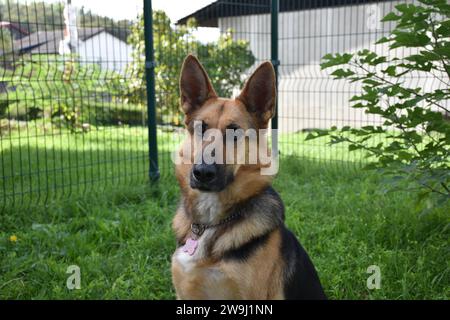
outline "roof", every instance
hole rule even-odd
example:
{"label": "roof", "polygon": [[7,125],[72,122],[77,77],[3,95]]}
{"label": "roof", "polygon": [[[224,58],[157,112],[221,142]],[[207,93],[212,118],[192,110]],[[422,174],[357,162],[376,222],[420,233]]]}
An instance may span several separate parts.
{"label": "roof", "polygon": [[[59,46],[60,42],[64,37],[64,30],[53,30],[41,31],[35,32],[18,40],[14,42],[13,47],[13,51],[19,51],[19,53],[23,53],[27,52],[33,54],[57,54],[59,51]],[[85,41],[94,36],[104,31],[104,28],[78,28],[78,37],[80,41]]]}
{"label": "roof", "polygon": [[[195,18],[201,27],[218,27],[218,18],[263,14],[268,14],[271,10],[271,0],[250,0],[246,1],[238,0],[220,0],[210,4],[187,16],[177,21],[177,24],[185,25],[190,18]],[[374,2],[380,2],[376,0],[279,0],[279,8],[280,12],[298,11],[311,9],[362,4]]]}
{"label": "roof", "polygon": [[21,36],[28,35],[29,33],[29,32],[22,28],[18,24],[9,22],[10,21],[0,21],[0,28],[3,28],[8,29],[12,31],[15,31],[17,36]]}

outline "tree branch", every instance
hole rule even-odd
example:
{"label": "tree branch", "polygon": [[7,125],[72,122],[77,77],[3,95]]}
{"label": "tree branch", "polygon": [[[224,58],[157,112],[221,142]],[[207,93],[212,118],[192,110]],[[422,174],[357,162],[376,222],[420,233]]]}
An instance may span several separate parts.
{"label": "tree branch", "polygon": [[[434,101],[427,98],[425,98],[425,96],[420,94],[409,88],[402,88],[404,89],[410,93],[415,95],[415,96],[423,99],[429,103],[434,105],[443,110],[449,113],[450,113],[450,110],[441,105]],[[383,82],[393,86],[397,84],[390,81],[380,76],[375,73],[373,73],[373,76],[377,79]],[[349,63],[349,64],[362,69],[363,70],[367,73],[372,73],[371,71],[366,68],[363,65],[356,62],[352,62],[354,63]]]}

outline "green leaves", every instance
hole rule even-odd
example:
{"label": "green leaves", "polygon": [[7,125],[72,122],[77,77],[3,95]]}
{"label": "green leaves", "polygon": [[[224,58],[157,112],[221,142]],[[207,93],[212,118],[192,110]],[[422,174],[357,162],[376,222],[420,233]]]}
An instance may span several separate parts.
{"label": "green leaves", "polygon": [[391,65],[384,70],[381,71],[389,76],[394,77],[396,76],[396,72],[397,66],[395,65]]}
{"label": "green leaves", "polygon": [[442,22],[438,28],[436,30],[436,34],[442,37],[450,37],[450,20],[449,20]]}
{"label": "green leaves", "polygon": [[[450,42],[446,41],[443,41],[438,43],[440,44],[432,48],[432,53],[436,54],[438,56],[442,59],[450,59]],[[449,63],[448,62],[443,66],[447,66],[448,68]]]}
{"label": "green leaves", "polygon": [[391,12],[387,14],[381,21],[384,22],[393,21],[397,21],[402,18],[398,15],[393,12]]}
{"label": "green leaves", "polygon": [[393,37],[392,35],[393,44],[391,44],[390,48],[393,49],[401,47],[423,47],[429,44],[431,40],[426,34],[419,34],[411,32],[406,32],[394,30],[392,33]]}
{"label": "green leaves", "polygon": [[360,51],[358,51],[357,56],[359,57],[358,62],[362,64],[367,64],[371,66],[376,66],[380,64],[385,63],[388,59],[384,56],[380,56],[376,53],[366,49]]}
{"label": "green leaves", "polygon": [[328,130],[323,130],[317,129],[312,132],[308,133],[308,134],[305,139],[305,141],[311,140],[326,136],[328,135],[330,131]]}
{"label": "green leaves", "polygon": [[390,13],[383,18],[384,22],[390,21],[396,24],[390,35],[380,39],[377,43],[390,43],[390,48],[414,48],[408,56],[385,57],[366,49],[353,54],[328,54],[323,57],[322,69],[341,66],[329,74],[336,79],[346,79],[351,82],[359,82],[363,84],[361,92],[350,99],[353,108],[364,109],[366,113],[377,115],[384,120],[384,126],[345,127],[341,129],[317,130],[307,136],[308,140],[328,136],[331,145],[344,143],[348,145],[348,151],[362,150],[375,161],[368,164],[367,168],[383,169],[382,173],[388,175],[393,186],[401,182],[413,183],[421,192],[422,201],[431,201],[436,205],[447,203],[450,197],[450,124],[442,114],[448,114],[448,102],[450,98],[450,90],[448,86],[440,89],[427,89],[406,86],[406,76],[415,70],[421,72],[421,77],[438,78],[440,82],[450,84],[450,5],[440,0],[422,0],[427,6],[418,6],[411,4],[401,4],[396,6],[397,12]]}
{"label": "green leaves", "polygon": [[355,74],[356,73],[348,69],[337,69],[332,73],[330,74],[336,77],[338,79],[342,78],[346,78]]}
{"label": "green leaves", "polygon": [[350,61],[353,57],[353,55],[347,53],[341,54],[338,53],[334,55],[330,54],[325,55],[322,59],[325,61],[320,64],[322,70],[328,68],[335,66],[336,66],[349,63]]}

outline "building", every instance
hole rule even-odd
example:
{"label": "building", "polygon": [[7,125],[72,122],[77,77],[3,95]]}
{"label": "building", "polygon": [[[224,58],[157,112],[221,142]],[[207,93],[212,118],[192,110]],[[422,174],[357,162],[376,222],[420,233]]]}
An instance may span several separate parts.
{"label": "building", "polygon": [[[351,84],[343,80],[334,80],[329,76],[330,70],[321,70],[320,63],[323,56],[328,53],[354,52],[366,48],[381,54],[403,56],[412,53],[408,50],[398,51],[389,51],[388,44],[374,45],[377,40],[389,34],[395,24],[389,22],[383,23],[379,21],[388,13],[395,10],[395,6],[401,3],[418,3],[414,0],[398,1],[343,0],[313,1],[293,0],[279,0],[278,48],[280,64],[279,71],[279,128],[287,133],[318,128],[328,128],[335,125],[341,127],[346,125],[359,126],[383,123],[379,117],[365,114],[363,110],[349,108],[349,99],[361,90],[360,84]],[[189,18],[195,18],[201,27],[219,28],[221,34],[232,29],[235,39],[247,40],[258,63],[271,58],[271,35],[270,0],[252,0],[246,1],[229,0],[215,2],[179,20],[177,24],[185,24]],[[406,81],[412,87],[437,88],[443,85],[438,80],[415,74]]]}
{"label": "building", "polygon": [[15,40],[19,39],[29,34],[28,31],[27,31],[22,28],[18,24],[7,21],[0,21],[0,29],[8,29],[11,34],[12,39]]}
{"label": "building", "polygon": [[[124,73],[127,65],[132,61],[132,46],[109,33],[103,28],[78,28],[78,35],[77,39],[74,43],[73,52],[79,55],[80,63],[88,64],[92,63],[97,64],[104,70],[117,71],[115,72]],[[51,30],[47,31],[41,31],[35,32],[13,42],[13,51],[19,55],[28,54],[59,54],[63,53],[62,45],[64,44],[64,30]]]}

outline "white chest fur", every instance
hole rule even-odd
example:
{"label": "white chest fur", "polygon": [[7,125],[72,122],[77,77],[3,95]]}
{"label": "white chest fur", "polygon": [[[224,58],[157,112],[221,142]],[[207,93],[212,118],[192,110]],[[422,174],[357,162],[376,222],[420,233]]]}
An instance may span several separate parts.
{"label": "white chest fur", "polygon": [[212,265],[206,266],[201,263],[206,253],[206,245],[210,237],[213,235],[214,231],[210,230],[206,230],[199,240],[197,248],[193,255],[183,251],[182,247],[178,248],[174,253],[172,263],[178,267],[175,276],[177,280],[175,283],[178,297],[182,299],[230,299],[234,298],[232,291],[230,288],[230,282],[227,276],[221,269],[219,265]]}
{"label": "white chest fur", "polygon": [[198,195],[196,208],[199,215],[197,218],[201,220],[199,222],[207,224],[213,223],[220,215],[222,211],[222,206],[219,200],[218,193],[211,193],[203,192]]}
{"label": "white chest fur", "polygon": [[[206,249],[215,231],[214,229],[206,229],[197,241],[198,243],[196,250],[192,255],[184,251],[182,246],[176,250],[173,256],[173,260],[181,266],[184,272],[188,273],[193,271],[196,265],[200,260],[205,259],[207,254]],[[197,213],[196,220],[201,223],[208,224],[214,223],[215,219],[220,215],[222,208],[217,193],[200,192],[198,196],[196,204],[196,211]]]}
{"label": "white chest fur", "polygon": [[[205,230],[198,240],[198,244],[195,252],[191,255],[183,250],[183,246],[177,249],[172,258],[172,262],[175,267],[174,279],[178,297],[186,299],[230,299],[234,298],[232,290],[230,286],[230,279],[221,268],[219,264],[204,266],[204,260],[207,256],[207,249],[214,237],[215,229],[211,228]],[[198,196],[196,204],[196,222],[207,224],[215,224],[220,219],[223,208],[219,200],[218,194],[202,192]]]}

